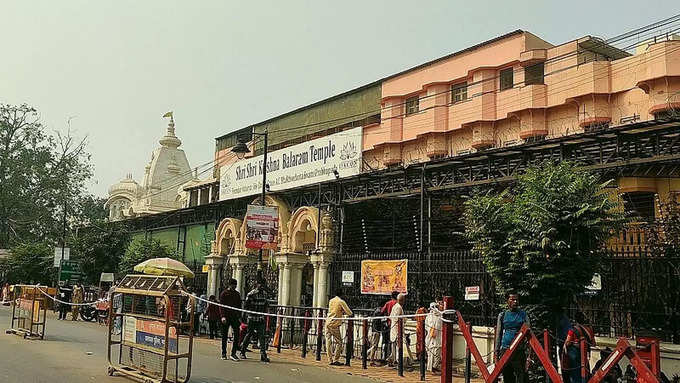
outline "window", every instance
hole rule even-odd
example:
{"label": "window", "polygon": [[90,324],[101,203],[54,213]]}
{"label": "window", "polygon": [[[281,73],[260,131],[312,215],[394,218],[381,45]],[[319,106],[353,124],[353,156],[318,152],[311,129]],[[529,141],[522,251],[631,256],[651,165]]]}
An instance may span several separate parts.
{"label": "window", "polygon": [[544,84],[544,64],[543,62],[531,65],[525,68],[525,85]]}
{"label": "window", "polygon": [[508,68],[500,71],[500,91],[512,88],[514,84],[513,83],[513,68]]}
{"label": "window", "polygon": [[451,97],[452,103],[463,101],[467,99],[467,81],[462,83],[452,85],[451,90]]}
{"label": "window", "polygon": [[623,194],[624,210],[632,215],[637,222],[653,222],[655,217],[655,193],[651,192],[629,192]]}
{"label": "window", "polygon": [[406,101],[406,116],[417,113],[419,110],[419,99],[418,95],[410,98],[409,97]]}

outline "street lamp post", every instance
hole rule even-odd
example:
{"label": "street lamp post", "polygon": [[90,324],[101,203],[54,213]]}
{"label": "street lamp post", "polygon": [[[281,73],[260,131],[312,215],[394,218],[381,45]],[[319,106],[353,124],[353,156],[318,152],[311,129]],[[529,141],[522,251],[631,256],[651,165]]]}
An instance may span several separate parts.
{"label": "street lamp post", "polygon": [[[266,197],[266,187],[267,165],[268,143],[268,133],[266,130],[262,133],[252,132],[252,136],[262,136],[264,139],[264,151],[263,155],[262,178],[261,203],[262,207],[266,205],[265,199]],[[236,154],[239,159],[243,159],[246,154],[250,152],[250,150],[245,142],[239,140],[239,142],[233,147],[231,151]],[[262,279],[262,271],[263,251],[260,247],[258,256],[257,273],[257,279],[261,281]]]}

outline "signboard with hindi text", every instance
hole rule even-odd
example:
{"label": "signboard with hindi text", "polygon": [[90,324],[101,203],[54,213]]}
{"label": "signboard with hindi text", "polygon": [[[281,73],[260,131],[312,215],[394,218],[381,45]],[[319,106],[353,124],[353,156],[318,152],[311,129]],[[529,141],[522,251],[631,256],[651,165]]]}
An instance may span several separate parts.
{"label": "signboard with hindi text", "polygon": [[363,260],[361,263],[361,293],[365,294],[388,295],[395,291],[402,293],[407,293],[407,288],[408,260],[404,259],[402,260]]}
{"label": "signboard with hindi text", "polygon": [[[270,191],[274,192],[336,179],[335,170],[338,178],[342,178],[357,175],[361,172],[362,164],[362,128],[358,127],[268,153],[267,158],[267,182]],[[219,200],[226,200],[259,194],[262,190],[263,172],[263,155],[225,165],[220,168],[220,185]]]}
{"label": "signboard with hindi text", "polygon": [[278,219],[278,207],[272,206],[248,205],[246,215],[246,240],[245,247],[251,249],[276,248],[279,224]]}

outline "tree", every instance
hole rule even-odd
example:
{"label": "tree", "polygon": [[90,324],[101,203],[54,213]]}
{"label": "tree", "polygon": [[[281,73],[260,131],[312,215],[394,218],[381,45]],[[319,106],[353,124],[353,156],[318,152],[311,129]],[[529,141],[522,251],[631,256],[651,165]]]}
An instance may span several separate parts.
{"label": "tree", "polygon": [[72,241],[72,245],[73,259],[80,261],[82,271],[84,275],[85,282],[91,284],[96,285],[99,281],[100,276],[102,272],[108,272],[117,273],[119,265],[130,242],[129,237],[130,237],[128,228],[124,222],[108,223],[102,219],[95,221],[90,221],[87,227],[79,228],[77,234]]}
{"label": "tree", "polygon": [[522,295],[522,304],[532,316],[532,323],[546,329],[566,305],[589,284],[594,274],[600,270],[605,241],[621,228],[626,221],[622,210],[616,200],[612,198],[596,175],[577,169],[574,164],[562,162],[558,163],[548,163],[528,169],[526,173],[519,177],[515,186],[500,193],[476,194],[465,203],[464,218],[467,238],[471,241],[474,250],[480,254],[501,295],[513,289]]}
{"label": "tree", "polygon": [[[0,104],[0,248],[8,248],[22,243],[37,242],[61,243],[64,209],[77,205],[77,201],[86,194],[85,183],[92,175],[92,168],[89,155],[86,151],[86,139],[77,139],[72,136],[70,130],[64,135],[58,133],[54,135],[47,134],[44,127],[40,122],[38,112],[33,108],[26,105],[16,106]],[[71,224],[78,220],[66,222]]]}
{"label": "tree", "polygon": [[11,254],[0,264],[9,283],[39,284],[49,284],[56,276],[56,270],[53,266],[53,249],[48,243],[32,243],[30,244],[23,244],[15,247],[11,250]]}
{"label": "tree", "polygon": [[129,245],[119,263],[119,273],[123,275],[133,273],[134,266],[148,259],[157,258],[162,258],[166,257],[176,259],[178,258],[174,250],[155,239],[135,239]]}

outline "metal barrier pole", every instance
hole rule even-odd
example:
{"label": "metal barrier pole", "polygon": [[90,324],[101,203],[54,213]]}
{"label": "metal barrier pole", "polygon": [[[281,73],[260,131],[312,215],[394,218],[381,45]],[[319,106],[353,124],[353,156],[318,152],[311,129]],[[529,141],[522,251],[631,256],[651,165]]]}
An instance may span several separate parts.
{"label": "metal barrier pole", "polygon": [[585,339],[581,338],[580,342],[580,346],[581,372],[581,383],[585,383],[586,381],[587,372],[586,365],[586,344]]}
{"label": "metal barrier pole", "polygon": [[362,347],[362,367],[363,369],[367,369],[368,346],[368,322],[367,320],[363,320],[362,325],[362,334],[363,338]]}
{"label": "metal barrier pole", "polygon": [[321,351],[323,343],[323,321],[324,320],[320,319],[318,320],[317,329],[316,351],[316,361],[320,361],[321,359]]}
{"label": "metal barrier pole", "polygon": [[[306,318],[303,322],[303,329],[302,350],[302,358],[306,358],[308,341],[308,328],[309,328],[307,319]],[[310,315],[309,311],[307,310],[306,309],[304,317],[309,317]]]}
{"label": "metal barrier pole", "polygon": [[[549,334],[547,329],[545,329],[543,333],[543,345],[545,353],[550,357],[550,349]],[[545,381],[548,382],[549,380],[549,375],[547,370],[546,368],[545,375]]]}
{"label": "metal barrier pole", "polygon": [[397,354],[398,360],[398,375],[402,377],[404,376],[403,373],[404,369],[403,362],[403,332],[404,328],[403,323],[403,318],[399,318],[397,323],[398,329],[397,349],[398,355]]}
{"label": "metal barrier pole", "polygon": [[[441,361],[442,365],[441,368],[440,383],[452,383],[452,373],[453,329],[453,325],[454,315],[445,313],[442,318],[447,320],[442,323],[442,340]],[[454,303],[453,297],[448,296],[444,298],[444,310],[452,310]]]}
{"label": "metal barrier pole", "polygon": [[[281,317],[277,317],[277,330],[276,330],[278,334],[277,353],[281,353],[281,346],[283,342],[282,336],[283,326],[283,318]],[[281,314],[281,310],[279,308],[278,312],[280,316]]]}
{"label": "metal barrier pole", "polygon": [[419,360],[420,368],[420,381],[425,381],[425,375],[426,369],[425,358],[426,354],[425,345],[425,326],[424,321],[421,317],[417,317],[417,322],[421,325],[416,327],[419,328],[419,332],[416,337],[418,343],[416,349],[420,351],[418,356]]}
{"label": "metal barrier pole", "polygon": [[[292,350],[294,346],[294,339],[295,323],[295,319],[290,319],[290,327],[289,325],[290,333],[290,349]],[[291,314],[292,316],[296,316],[296,310],[295,308],[291,308]]]}
{"label": "metal barrier pole", "polygon": [[[471,375],[471,356],[470,347],[469,347],[466,342],[465,365],[465,383],[470,383]],[[472,334],[472,327],[469,322],[465,325],[468,327],[468,331]]]}
{"label": "metal barrier pole", "polygon": [[353,321],[349,320],[348,322],[347,320],[347,332],[346,330],[347,342],[346,357],[345,364],[346,366],[350,366],[350,364],[353,354],[354,344],[354,336]]}

